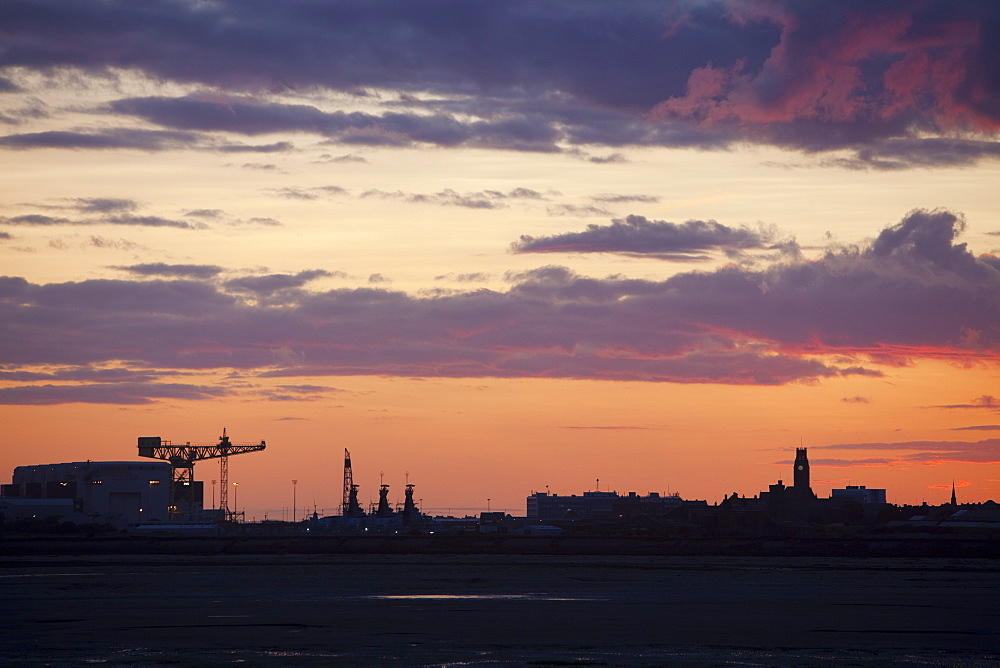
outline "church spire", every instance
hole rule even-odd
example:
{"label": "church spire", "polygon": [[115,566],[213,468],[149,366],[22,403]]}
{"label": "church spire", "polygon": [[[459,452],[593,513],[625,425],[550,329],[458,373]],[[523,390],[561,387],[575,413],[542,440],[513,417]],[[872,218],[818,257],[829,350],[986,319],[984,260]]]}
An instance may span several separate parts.
{"label": "church spire", "polygon": [[955,483],[953,478],[952,484],[951,498],[950,502],[952,506],[957,505]]}

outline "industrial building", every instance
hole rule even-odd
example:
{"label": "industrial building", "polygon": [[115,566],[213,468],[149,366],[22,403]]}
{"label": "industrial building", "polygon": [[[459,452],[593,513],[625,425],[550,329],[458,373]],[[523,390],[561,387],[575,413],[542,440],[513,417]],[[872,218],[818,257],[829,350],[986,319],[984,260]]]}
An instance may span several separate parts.
{"label": "industrial building", "polygon": [[849,499],[858,503],[865,504],[886,504],[886,490],[882,489],[868,488],[864,486],[847,485],[845,489],[831,489],[831,499]]}
{"label": "industrial building", "polygon": [[87,461],[15,467],[11,484],[0,485],[1,503],[5,517],[11,520],[58,515],[84,522],[107,523],[122,527],[143,522],[167,520],[171,481],[171,466],[165,462]]}

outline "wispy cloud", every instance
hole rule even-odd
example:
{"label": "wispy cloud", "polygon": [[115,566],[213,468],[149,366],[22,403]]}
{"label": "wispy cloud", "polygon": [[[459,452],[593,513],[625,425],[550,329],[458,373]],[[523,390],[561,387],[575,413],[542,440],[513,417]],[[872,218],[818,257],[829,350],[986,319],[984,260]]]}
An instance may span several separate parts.
{"label": "wispy cloud", "polygon": [[182,384],[148,383],[135,382],[127,383],[110,383],[70,385],[36,385],[0,388],[0,404],[13,405],[46,405],[75,403],[134,405],[150,404],[160,400],[204,400],[225,396],[228,392],[220,387]]}
{"label": "wispy cloud", "polygon": [[361,198],[392,199],[413,203],[435,204],[445,206],[455,206],[473,209],[491,209],[506,208],[511,201],[522,200],[543,200],[548,199],[545,195],[532,189],[520,187],[505,192],[494,190],[487,190],[461,193],[451,189],[445,189],[436,193],[427,194],[419,193],[406,193],[399,191],[386,191],[375,189],[367,190],[360,195]]}
{"label": "wispy cloud", "polygon": [[211,279],[223,271],[222,267],[214,265],[169,264],[161,263],[145,263],[126,266],[116,266],[115,268],[135,274],[147,276],[160,276],[202,279]]}
{"label": "wispy cloud", "polygon": [[937,408],[952,409],[961,409],[982,410],[995,411],[1000,412],[1000,400],[990,395],[982,395],[967,403],[943,405],[936,406]]}
{"label": "wispy cloud", "polygon": [[583,232],[569,232],[546,237],[523,236],[509,248],[515,253],[613,253],[631,256],[645,256],[674,261],[701,261],[710,259],[706,252],[714,250],[730,251],[775,248],[775,231],[761,228],[755,230],[745,226],[734,228],[712,221],[691,220],[683,223],[650,220],[640,215],[631,215],[623,219],[614,219],[610,225],[589,224]]}

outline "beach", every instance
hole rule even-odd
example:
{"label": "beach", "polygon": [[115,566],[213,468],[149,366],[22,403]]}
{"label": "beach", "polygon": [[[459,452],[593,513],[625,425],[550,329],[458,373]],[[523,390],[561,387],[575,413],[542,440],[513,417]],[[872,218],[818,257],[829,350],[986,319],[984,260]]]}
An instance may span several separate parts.
{"label": "beach", "polygon": [[103,663],[134,665],[243,662],[277,665],[775,665],[990,665],[1000,661],[1000,606],[995,599],[1000,582],[1000,564],[992,560],[792,557],[496,555],[154,555],[5,555],[0,570],[1,641],[5,662],[46,664]]}

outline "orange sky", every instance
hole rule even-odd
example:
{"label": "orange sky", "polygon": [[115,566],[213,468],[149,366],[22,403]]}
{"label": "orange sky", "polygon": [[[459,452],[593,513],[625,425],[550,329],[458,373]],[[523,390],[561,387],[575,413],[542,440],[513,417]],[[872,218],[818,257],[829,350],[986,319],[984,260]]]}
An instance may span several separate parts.
{"label": "orange sky", "polygon": [[[836,6],[820,17],[800,3],[724,2],[694,10],[683,3],[470,2],[448,9],[426,2],[336,0],[321,7],[292,1],[249,11],[229,0],[206,5],[102,3],[52,15],[40,0],[0,8],[0,341],[0,479],[20,464],[134,458],[139,435],[212,444],[225,427],[235,442],[267,440],[267,451],[232,459],[230,473],[249,518],[288,516],[294,478],[300,506],[336,512],[344,447],[351,449],[362,501],[375,497],[380,473],[400,500],[407,473],[427,511],[460,513],[492,507],[523,514],[525,496],[536,489],[569,494],[595,489],[668,492],[713,503],[734,491],[751,496],[789,474],[795,447],[808,446],[816,492],[855,483],[885,489],[892,503],[940,503],[955,480],[961,500],[1000,498],[1000,221],[996,89],[988,74],[996,60],[996,12],[986,6],[931,2],[868,14],[870,7]],[[197,478],[217,478],[216,463],[198,464]]]}

